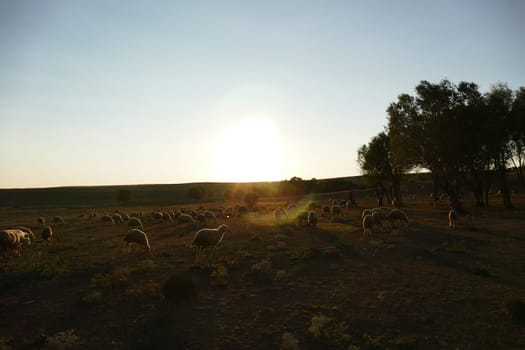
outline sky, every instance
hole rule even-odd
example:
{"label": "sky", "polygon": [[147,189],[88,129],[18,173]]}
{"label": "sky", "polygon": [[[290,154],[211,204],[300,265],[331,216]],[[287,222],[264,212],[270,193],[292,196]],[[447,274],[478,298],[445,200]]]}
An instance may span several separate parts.
{"label": "sky", "polygon": [[484,93],[495,83],[505,82],[514,90],[525,85],[525,2],[519,0],[459,1],[204,1],[52,1],[0,0],[0,188],[11,188],[232,181],[276,181],[297,176],[306,179],[360,175],[356,150],[384,129],[387,119],[386,108],[402,93],[414,94],[414,87],[423,79],[434,83],[446,78],[453,82],[474,81]]}

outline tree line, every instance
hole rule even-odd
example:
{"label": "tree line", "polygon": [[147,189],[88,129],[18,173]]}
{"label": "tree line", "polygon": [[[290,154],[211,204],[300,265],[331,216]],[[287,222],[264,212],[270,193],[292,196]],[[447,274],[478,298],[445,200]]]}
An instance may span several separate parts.
{"label": "tree line", "polygon": [[434,186],[433,194],[435,199],[439,189],[447,193],[453,207],[460,209],[460,196],[462,189],[467,189],[474,195],[477,206],[488,205],[490,191],[493,186],[500,191],[505,208],[513,208],[508,179],[509,172],[515,172],[521,184],[525,187],[524,169],[525,157],[525,88],[521,87],[516,91],[511,90],[506,84],[496,84],[486,93],[481,93],[477,84],[463,81],[456,85],[445,79],[436,84],[422,80],[415,88],[416,95],[402,94],[387,107],[388,121],[384,131],[373,137],[369,143],[358,148],[358,161],[362,171],[373,183],[379,203],[382,207],[385,195],[390,200],[394,198],[401,204],[401,180],[403,175],[415,170],[428,170],[431,174]]}

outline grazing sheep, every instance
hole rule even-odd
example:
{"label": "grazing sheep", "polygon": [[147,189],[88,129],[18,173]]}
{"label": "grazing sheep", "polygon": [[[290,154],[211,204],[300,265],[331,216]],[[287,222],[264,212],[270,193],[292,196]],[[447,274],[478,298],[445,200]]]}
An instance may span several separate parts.
{"label": "grazing sheep", "polygon": [[139,212],[134,212],[130,213],[130,218],[133,217],[134,217],[138,218],[143,217],[143,212],[141,211],[137,211]]}
{"label": "grazing sheep", "polygon": [[203,211],[203,215],[204,214],[206,219],[211,219],[215,221],[213,222],[217,222],[217,220],[216,216],[214,212],[209,210],[205,210],[207,211]]}
{"label": "grazing sheep", "polygon": [[64,224],[65,222],[62,216],[56,216],[53,218],[53,222],[58,224],[59,223]]}
{"label": "grazing sheep", "polygon": [[45,218],[41,216],[37,218],[37,223],[43,225],[45,224]]}
{"label": "grazing sheep", "polygon": [[405,212],[398,209],[393,209],[389,214],[390,225],[393,227],[394,226],[394,222],[404,222],[407,226],[408,224],[408,217],[406,213]]}
{"label": "grazing sheep", "polygon": [[49,245],[51,244],[51,240],[53,233],[52,229],[50,226],[46,226],[41,233],[41,236],[43,240],[45,245]]}
{"label": "grazing sheep", "polygon": [[223,224],[216,228],[217,229],[204,228],[196,232],[195,236],[191,243],[190,243],[189,247],[196,247],[196,263],[198,262],[199,256],[204,257],[206,256],[206,249],[211,247],[215,247],[222,241],[225,232],[230,232],[229,226]]}
{"label": "grazing sheep", "polygon": [[374,218],[372,214],[368,214],[363,217],[362,222],[363,231],[362,238],[371,236],[374,226],[375,219]]}
{"label": "grazing sheep", "polygon": [[5,251],[9,249],[11,250],[14,256],[21,256],[20,249],[23,244],[29,245],[31,241],[30,235],[22,230],[18,229],[6,229],[0,231],[0,249],[5,257]]}
{"label": "grazing sheep", "polygon": [[317,225],[318,217],[316,211],[309,211],[307,217],[307,225],[312,227],[315,231]]}
{"label": "grazing sheep", "polygon": [[15,227],[12,229],[19,230],[20,230],[26,233],[27,237],[32,241],[36,240],[35,239],[35,236],[31,229],[30,229],[26,227]]}
{"label": "grazing sheep", "polygon": [[229,207],[224,209],[223,209],[222,213],[222,217],[228,219],[232,217],[234,212],[234,211],[233,207]]}
{"label": "grazing sheep", "polygon": [[163,217],[163,213],[159,211],[153,211],[152,214],[153,219],[159,220],[162,221]]}
{"label": "grazing sheep", "polygon": [[143,225],[141,221],[138,217],[131,217],[129,221],[128,222],[128,226],[130,229],[137,228],[143,229]]}
{"label": "grazing sheep", "polygon": [[199,222],[203,224],[206,224],[206,218],[203,212],[198,212],[195,218],[195,221]]}
{"label": "grazing sheep", "polygon": [[165,222],[173,223],[173,221],[172,217],[169,213],[165,212],[163,213],[162,214],[162,221]]}
{"label": "grazing sheep", "polygon": [[129,222],[130,217],[127,213],[123,212],[122,214],[121,212],[122,219],[127,222],[128,220]]}
{"label": "grazing sheep", "polygon": [[296,214],[296,221],[298,226],[304,226],[306,223],[307,225],[308,215],[308,211],[304,210],[299,210]]}
{"label": "grazing sheep", "polygon": [[392,207],[397,208],[398,206],[398,202],[396,198],[394,198],[391,203]]}
{"label": "grazing sheep", "polygon": [[114,220],[111,216],[107,215],[103,215],[101,218],[101,222],[106,223],[114,224]]}
{"label": "grazing sheep", "polygon": [[384,228],[385,227],[385,223],[390,223],[388,214],[382,210],[378,208],[377,209],[379,210],[372,210],[372,214],[371,214],[374,219],[374,226],[380,226]]}
{"label": "grazing sheep", "polygon": [[279,224],[281,220],[282,217],[284,216],[288,217],[286,210],[287,209],[281,208],[276,208],[273,213],[276,224]]}
{"label": "grazing sheep", "polygon": [[149,253],[151,253],[151,249],[149,241],[146,233],[138,229],[132,229],[127,232],[127,233],[124,239],[129,253],[131,252],[131,244],[134,243],[144,246],[145,250]]}
{"label": "grazing sheep", "polygon": [[456,228],[456,223],[458,215],[455,209],[451,208],[448,214],[449,228],[454,229]]}
{"label": "grazing sheep", "polygon": [[368,215],[372,213],[370,209],[364,209],[362,212],[362,219],[367,215]]}
{"label": "grazing sheep", "polygon": [[119,224],[124,223],[123,217],[118,213],[114,213],[112,216],[113,219],[115,223]]}
{"label": "grazing sheep", "polygon": [[177,217],[178,222],[181,223],[195,223],[195,221],[191,215],[182,213]]}
{"label": "grazing sheep", "polygon": [[330,220],[333,221],[334,221],[336,216],[344,217],[343,212],[343,211],[340,205],[333,205],[330,209]]}

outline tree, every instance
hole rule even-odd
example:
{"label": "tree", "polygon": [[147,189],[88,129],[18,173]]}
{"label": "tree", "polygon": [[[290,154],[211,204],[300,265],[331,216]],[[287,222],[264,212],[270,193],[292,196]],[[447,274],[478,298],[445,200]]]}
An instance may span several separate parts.
{"label": "tree", "polygon": [[386,191],[389,202],[394,198],[401,206],[401,190],[400,192],[401,177],[405,169],[398,163],[394,159],[390,150],[390,141],[389,137],[385,132],[381,132],[376,136],[372,138],[368,145],[361,146],[358,151],[358,159],[362,172],[368,176],[369,180],[374,186],[379,206],[384,206],[384,196]]}
{"label": "tree", "polygon": [[525,177],[524,173],[525,163],[525,87],[521,87],[516,93],[512,106],[511,119],[510,124],[511,122],[510,146],[512,154],[511,160],[521,184],[525,187]]}
{"label": "tree", "polygon": [[132,193],[130,190],[124,189],[118,189],[117,192],[116,197],[117,195],[117,200],[122,203],[126,203],[130,201],[132,198]]}

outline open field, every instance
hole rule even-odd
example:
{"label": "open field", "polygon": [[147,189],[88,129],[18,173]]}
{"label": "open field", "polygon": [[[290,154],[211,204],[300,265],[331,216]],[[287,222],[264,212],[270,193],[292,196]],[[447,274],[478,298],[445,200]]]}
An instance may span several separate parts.
{"label": "open field", "polygon": [[[339,349],[525,349],[525,312],[510,306],[515,299],[525,301],[525,210],[504,211],[494,199],[489,209],[468,208],[472,215],[460,217],[457,230],[451,231],[447,225],[447,207],[432,208],[426,200],[406,200],[404,208],[410,219],[410,226],[374,233],[370,239],[361,239],[360,214],[362,209],[373,206],[373,199],[358,198],[359,207],[345,211],[345,217],[332,222],[322,217],[316,230],[296,226],[292,218],[280,225],[275,224],[271,209],[284,205],[284,201],[259,201],[268,211],[259,215],[249,214],[243,218],[218,219],[218,224],[225,223],[231,226],[210,266],[196,266],[193,251],[188,245],[198,227],[185,224],[165,224],[143,219],[153,252],[149,256],[136,247],[132,254],[126,254],[123,238],[128,229],[126,225],[107,225],[100,222],[100,214],[118,209],[128,212],[140,209],[147,215],[154,209],[178,209],[184,205],[100,208],[1,208],[0,227],[21,225],[31,227],[38,237],[35,244],[22,248],[22,256],[2,258],[0,268],[0,349],[70,348],[99,349],[279,349],[287,339],[291,349]],[[176,273],[192,279],[197,293],[191,299],[176,303],[167,302],[162,293],[164,282]],[[35,221],[41,214],[50,222],[54,215],[63,215],[66,224],[53,226],[56,240],[48,247],[38,242],[41,228]],[[525,208],[525,197],[513,197],[516,207]],[[87,213],[97,211],[97,218],[88,220]],[[220,206],[221,202],[203,206]]]}

